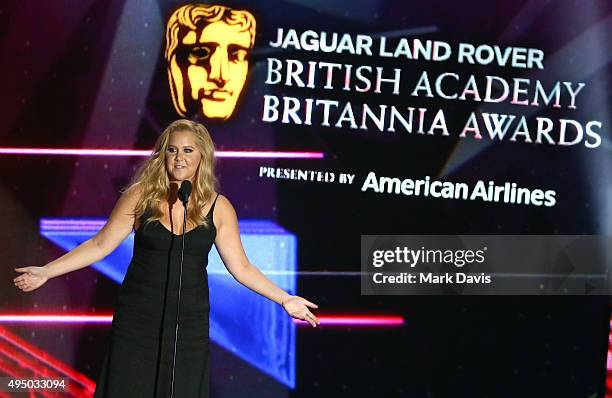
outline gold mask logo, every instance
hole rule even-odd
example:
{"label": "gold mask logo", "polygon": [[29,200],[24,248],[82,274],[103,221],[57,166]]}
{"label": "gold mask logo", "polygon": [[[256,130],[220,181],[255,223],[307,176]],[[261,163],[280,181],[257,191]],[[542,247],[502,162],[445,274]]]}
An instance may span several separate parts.
{"label": "gold mask logo", "polygon": [[165,56],[171,95],[176,112],[183,117],[198,112],[209,119],[228,119],[232,114],[245,83],[248,70],[248,53],[254,44],[256,22],[252,14],[243,10],[236,10],[220,5],[189,4],[179,8],[172,14],[167,23]]}

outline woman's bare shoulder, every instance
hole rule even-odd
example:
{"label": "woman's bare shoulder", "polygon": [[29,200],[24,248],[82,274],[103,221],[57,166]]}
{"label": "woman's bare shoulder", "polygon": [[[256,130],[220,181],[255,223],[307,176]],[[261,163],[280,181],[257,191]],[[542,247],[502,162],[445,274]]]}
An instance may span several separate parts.
{"label": "woman's bare shoulder", "polygon": [[143,194],[144,190],[144,187],[140,184],[135,184],[128,187],[123,190],[122,195],[129,199],[133,200],[137,199],[136,200],[140,199]]}
{"label": "woman's bare shoulder", "polygon": [[129,214],[133,214],[133,213],[143,194],[143,190],[141,186],[133,185],[124,190],[118,200],[113,213]]}
{"label": "woman's bare shoulder", "polygon": [[230,201],[226,196],[219,192],[216,201],[216,208],[220,208],[226,211],[229,209],[233,209],[232,203]]}
{"label": "woman's bare shoulder", "polygon": [[214,220],[216,225],[220,226],[226,222],[233,223],[236,221],[237,217],[234,207],[228,198],[224,194],[220,194],[217,198],[215,207],[214,216]]}

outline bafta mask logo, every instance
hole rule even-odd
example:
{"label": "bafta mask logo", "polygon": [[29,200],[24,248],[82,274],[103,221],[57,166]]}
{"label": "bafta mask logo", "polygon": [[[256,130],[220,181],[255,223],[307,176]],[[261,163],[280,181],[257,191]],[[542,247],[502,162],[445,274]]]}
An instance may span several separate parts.
{"label": "bafta mask logo", "polygon": [[165,56],[171,95],[176,112],[183,117],[198,112],[209,119],[228,119],[232,114],[245,83],[248,70],[248,53],[254,44],[256,22],[252,14],[243,10],[236,10],[220,5],[189,4],[179,8],[172,14],[167,23]]}

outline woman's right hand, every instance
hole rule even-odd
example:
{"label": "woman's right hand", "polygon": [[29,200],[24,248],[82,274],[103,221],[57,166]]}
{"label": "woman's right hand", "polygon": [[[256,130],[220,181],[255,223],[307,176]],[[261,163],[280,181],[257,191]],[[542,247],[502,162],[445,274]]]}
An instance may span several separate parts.
{"label": "woman's right hand", "polygon": [[48,272],[47,268],[43,267],[33,266],[27,266],[29,267],[15,268],[15,271],[24,273],[14,279],[14,284],[20,289],[25,292],[28,292],[36,289],[43,285],[49,278]]}

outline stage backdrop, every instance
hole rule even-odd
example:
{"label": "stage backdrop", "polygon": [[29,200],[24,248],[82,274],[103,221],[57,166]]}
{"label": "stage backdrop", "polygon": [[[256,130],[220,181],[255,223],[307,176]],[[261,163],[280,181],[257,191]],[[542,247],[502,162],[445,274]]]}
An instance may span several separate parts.
{"label": "stage backdrop", "polygon": [[[532,291],[526,288],[535,278],[509,263],[502,272],[514,278],[509,290],[470,295],[458,288],[426,295],[365,295],[361,253],[363,235],[456,236],[498,236],[506,254],[518,252],[503,236],[593,236],[605,239],[612,234],[611,88],[612,4],[604,0],[420,2],[373,0],[347,1],[225,1],[201,4],[162,0],[83,1],[73,2],[9,2],[0,6],[0,107],[0,208],[4,219],[0,231],[4,284],[1,290],[0,377],[43,377],[44,373],[70,379],[73,396],[91,396],[107,346],[114,303],[132,249],[130,239],[108,261],[53,280],[34,292],[22,293],[11,284],[15,266],[45,265],[97,231],[165,126],[179,117],[199,121],[209,129],[216,146],[219,190],[233,203],[241,223],[242,237],[251,260],[286,289],[316,302],[323,322],[319,330],[288,320],[279,309],[232,284],[217,259],[210,275],[219,288],[210,293],[215,306],[211,381],[215,397],[383,396],[388,397],[588,397],[604,395],[609,321],[606,256],[594,272],[581,260],[548,270]],[[241,317],[241,305],[259,314],[253,329],[239,329],[253,321]],[[519,253],[532,258],[545,249],[527,241]]]}

